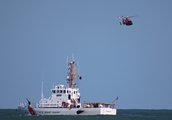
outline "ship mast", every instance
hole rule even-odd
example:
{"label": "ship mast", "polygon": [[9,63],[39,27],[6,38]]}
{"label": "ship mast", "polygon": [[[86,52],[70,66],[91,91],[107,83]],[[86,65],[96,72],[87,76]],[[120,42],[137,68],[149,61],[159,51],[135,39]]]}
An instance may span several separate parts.
{"label": "ship mast", "polygon": [[76,86],[74,79],[75,81],[75,77],[78,76],[80,80],[81,79],[83,78],[75,71],[76,65],[75,67],[74,56],[73,54],[72,60],[69,64],[68,62],[68,68],[69,72],[67,78],[68,83],[67,81],[68,85],[68,87],[73,89],[74,87],[75,89],[75,84]]}

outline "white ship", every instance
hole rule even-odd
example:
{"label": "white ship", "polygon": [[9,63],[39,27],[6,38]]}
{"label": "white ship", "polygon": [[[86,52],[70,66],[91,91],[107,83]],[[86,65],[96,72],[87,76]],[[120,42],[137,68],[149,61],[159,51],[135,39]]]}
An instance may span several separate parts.
{"label": "white ship", "polygon": [[48,98],[47,99],[43,97],[43,93],[42,96],[42,97],[39,103],[34,106],[31,103],[27,98],[28,104],[28,105],[19,102],[18,107],[18,111],[20,111],[25,115],[31,115],[35,116],[44,115],[116,115],[115,103],[93,102],[84,102],[83,106],[81,105],[81,101],[80,97],[81,97],[79,90],[79,88],[76,88],[75,79],[76,77],[80,77],[78,78],[81,79],[83,78],[76,72],[75,71],[76,68],[75,63],[73,58],[72,62],[68,63],[68,68],[69,72],[67,78],[67,84],[66,88],[64,85],[58,85],[51,89],[52,95]]}

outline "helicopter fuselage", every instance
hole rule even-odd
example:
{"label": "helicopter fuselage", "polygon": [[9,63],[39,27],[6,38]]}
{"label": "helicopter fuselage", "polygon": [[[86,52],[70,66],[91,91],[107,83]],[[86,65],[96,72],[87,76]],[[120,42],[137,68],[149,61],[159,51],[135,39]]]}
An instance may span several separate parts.
{"label": "helicopter fuselage", "polygon": [[126,18],[125,20],[123,17],[122,22],[122,23],[128,26],[132,25],[133,24],[131,20],[129,19],[131,18]]}
{"label": "helicopter fuselage", "polygon": [[129,26],[133,24],[132,21],[127,21],[129,22],[123,22],[123,24],[126,24],[124,25]]}

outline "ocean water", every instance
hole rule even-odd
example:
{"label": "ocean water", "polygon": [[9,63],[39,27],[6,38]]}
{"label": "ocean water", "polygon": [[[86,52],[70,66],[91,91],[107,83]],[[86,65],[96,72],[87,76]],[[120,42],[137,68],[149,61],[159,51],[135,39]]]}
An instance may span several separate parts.
{"label": "ocean water", "polygon": [[19,112],[15,109],[0,109],[0,120],[172,120],[172,110],[149,110],[135,109],[121,110],[123,109],[117,110],[117,115],[115,116],[100,115],[90,116],[21,116]]}

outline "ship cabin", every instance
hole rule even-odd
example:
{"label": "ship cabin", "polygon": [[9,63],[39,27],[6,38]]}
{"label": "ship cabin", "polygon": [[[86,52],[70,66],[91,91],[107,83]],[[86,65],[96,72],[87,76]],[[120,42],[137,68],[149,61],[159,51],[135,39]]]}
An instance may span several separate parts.
{"label": "ship cabin", "polygon": [[65,85],[58,85],[56,86],[52,89],[51,90],[52,94],[48,99],[44,98],[41,99],[38,107],[49,108],[66,108],[70,107],[68,108],[75,107],[79,108],[81,107],[80,98],[79,88],[67,88],[63,86]]}

